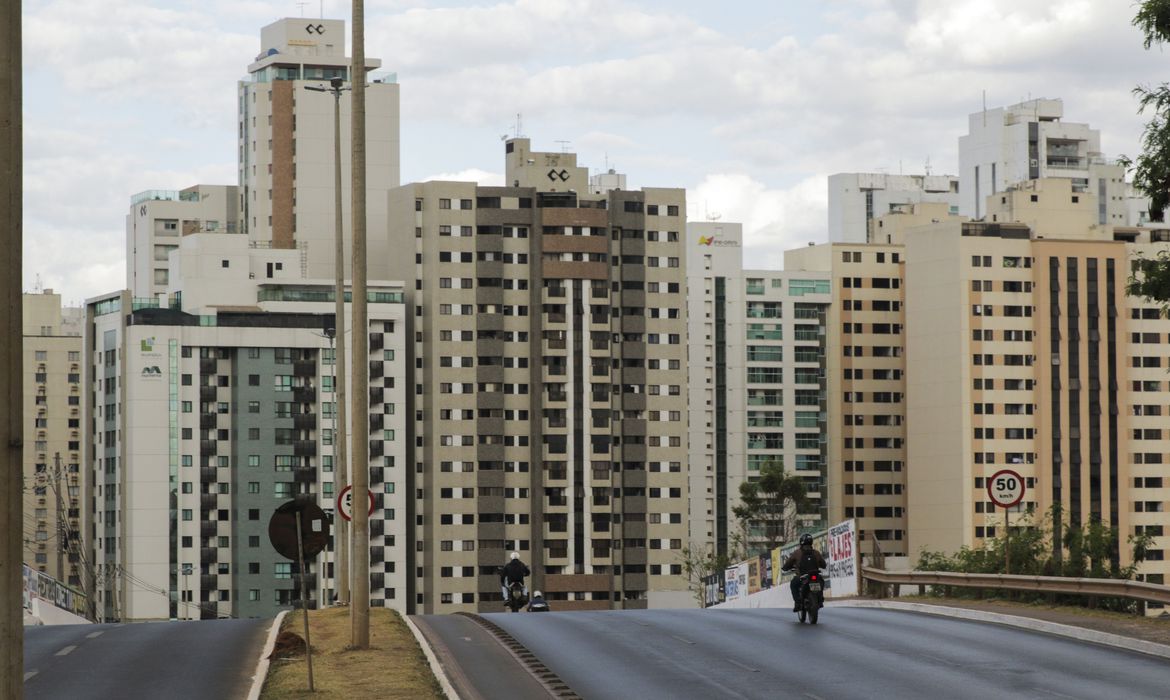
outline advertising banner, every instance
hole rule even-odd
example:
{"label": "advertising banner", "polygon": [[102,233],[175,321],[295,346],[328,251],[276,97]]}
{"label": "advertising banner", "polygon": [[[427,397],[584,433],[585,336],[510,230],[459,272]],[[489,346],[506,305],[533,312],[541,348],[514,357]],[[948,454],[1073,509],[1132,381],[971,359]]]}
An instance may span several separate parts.
{"label": "advertising banner", "polygon": [[[725,601],[732,601],[737,600],[740,596],[739,579],[738,581],[739,567],[733,566],[726,569],[724,573],[725,577],[724,586],[724,597]],[[746,596],[746,590],[743,595]]]}
{"label": "advertising banner", "polygon": [[851,519],[830,528],[828,532],[828,549],[826,558],[829,565],[830,587],[834,597],[856,595],[858,591],[857,552],[857,545],[855,520]]}
{"label": "advertising banner", "polygon": [[771,554],[764,554],[759,557],[759,576],[761,589],[767,589],[773,587],[772,558]]}
{"label": "advertising banner", "polygon": [[754,559],[747,562],[748,572],[748,594],[750,595],[761,591],[760,567],[758,559]]}
{"label": "advertising banner", "polygon": [[722,584],[724,577],[722,573],[714,573],[703,578],[704,592],[704,607],[709,607],[722,602]]}

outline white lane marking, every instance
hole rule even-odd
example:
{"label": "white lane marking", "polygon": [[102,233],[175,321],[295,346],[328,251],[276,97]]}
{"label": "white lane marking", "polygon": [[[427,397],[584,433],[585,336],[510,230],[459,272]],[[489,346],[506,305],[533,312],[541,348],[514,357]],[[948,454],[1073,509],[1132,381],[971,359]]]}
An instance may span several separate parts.
{"label": "white lane marking", "polygon": [[33,671],[26,672],[23,677],[24,682],[27,682],[29,679],[38,674],[38,670],[31,670]]}
{"label": "white lane marking", "polygon": [[810,693],[804,693],[804,696],[813,700],[823,700],[821,697]]}
{"label": "white lane marking", "polygon": [[1064,698],[1068,698],[1071,700],[1076,700],[1075,696],[1070,696],[1043,688],[1038,687],[1034,689],[1036,690],[1056,697]]}
{"label": "white lane marking", "polygon": [[463,640],[468,642],[472,641],[472,638],[470,637],[465,636],[461,638],[463,639]]}
{"label": "white lane marking", "polygon": [[87,638],[92,639],[97,637],[104,633],[104,629],[103,631],[96,631],[91,633],[87,635],[86,634]]}
{"label": "white lane marking", "polygon": [[677,635],[670,635],[675,639],[690,645],[694,645],[696,642],[689,640]]}
{"label": "white lane marking", "polygon": [[77,648],[76,645],[70,645],[65,647],[59,651],[54,655],[58,656],[63,656],[68,654]]}
{"label": "white lane marking", "polygon": [[750,672],[759,672],[759,669],[754,668],[741,663],[729,658],[727,661],[732,664],[737,666]]}

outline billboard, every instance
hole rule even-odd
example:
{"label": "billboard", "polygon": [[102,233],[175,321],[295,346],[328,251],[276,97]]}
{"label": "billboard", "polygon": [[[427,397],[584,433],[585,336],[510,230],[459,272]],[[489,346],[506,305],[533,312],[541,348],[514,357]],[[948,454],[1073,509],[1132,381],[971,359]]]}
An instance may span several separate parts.
{"label": "billboard", "polygon": [[856,521],[851,519],[831,527],[828,532],[827,562],[829,566],[830,588],[834,597],[857,595],[858,589]]}

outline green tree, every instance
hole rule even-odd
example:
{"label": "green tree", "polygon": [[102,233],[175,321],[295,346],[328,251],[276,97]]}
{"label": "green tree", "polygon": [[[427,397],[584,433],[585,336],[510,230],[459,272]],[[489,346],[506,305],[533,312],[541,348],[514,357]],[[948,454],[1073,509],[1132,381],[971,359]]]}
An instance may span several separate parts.
{"label": "green tree", "polygon": [[739,521],[749,548],[752,539],[758,536],[764,539],[768,551],[795,538],[798,530],[798,514],[808,509],[809,503],[806,486],[802,478],[786,472],[782,463],[778,460],[768,462],[761,466],[759,479],[740,483],[740,504],[733,508],[733,513]]}
{"label": "green tree", "polygon": [[[1163,221],[1163,212],[1170,203],[1170,84],[1164,83],[1158,86],[1140,85],[1134,89],[1134,94],[1139,98],[1140,112],[1152,111],[1153,115],[1143,131],[1141,154],[1131,163],[1126,159],[1126,165],[1133,164],[1133,184],[1150,198],[1149,216],[1155,221]],[[1133,25],[1139,28],[1144,36],[1144,47],[1148,49],[1155,44],[1161,45],[1170,42],[1170,0],[1144,0],[1138,4],[1138,11],[1133,20]],[[1162,271],[1170,275],[1170,268],[1163,260]]]}
{"label": "green tree", "polygon": [[688,588],[695,595],[698,607],[704,607],[705,601],[705,591],[704,578],[716,573],[722,574],[724,570],[742,558],[740,546],[741,542],[737,541],[731,544],[727,552],[723,554],[718,554],[711,548],[697,547],[693,541],[679,552],[679,561],[682,567],[683,578],[687,581]]}

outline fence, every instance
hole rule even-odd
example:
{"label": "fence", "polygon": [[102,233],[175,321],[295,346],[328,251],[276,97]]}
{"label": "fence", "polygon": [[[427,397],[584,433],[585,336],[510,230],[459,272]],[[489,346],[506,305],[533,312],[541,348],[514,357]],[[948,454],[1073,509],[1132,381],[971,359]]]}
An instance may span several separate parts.
{"label": "fence", "polygon": [[868,582],[878,584],[882,590],[888,584],[927,586],[945,586],[988,589],[997,589],[1043,593],[1122,598],[1153,603],[1170,604],[1170,586],[1120,579],[1104,579],[992,574],[973,574],[949,572],[915,572],[895,573],[864,565],[861,570],[862,578]]}

